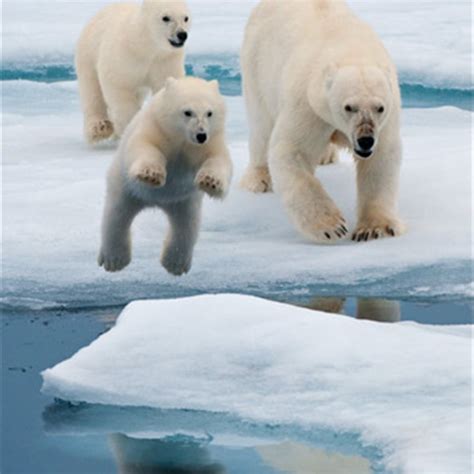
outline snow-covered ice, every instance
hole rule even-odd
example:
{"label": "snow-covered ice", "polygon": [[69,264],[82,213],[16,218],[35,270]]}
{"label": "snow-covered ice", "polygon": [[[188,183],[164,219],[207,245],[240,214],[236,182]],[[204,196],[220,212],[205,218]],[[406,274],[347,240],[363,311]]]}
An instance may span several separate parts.
{"label": "snow-covered ice", "polygon": [[390,325],[356,320],[239,295],[215,295],[164,301],[137,301],[125,308],[113,329],[69,359],[42,373],[45,393],[67,400],[109,405],[199,410],[226,413],[250,420],[296,425],[306,429],[329,428],[339,432],[360,433],[364,442],[382,449],[387,468],[407,473],[469,473],[471,464],[471,353],[472,335],[470,326],[460,326],[448,332],[435,327],[426,328],[415,324]]}
{"label": "snow-covered ice", "polygon": [[[408,84],[421,84],[428,87],[441,87],[455,89],[472,89],[471,62],[471,3],[464,0],[447,1],[443,0],[386,0],[382,2],[375,0],[348,0],[351,7],[364,19],[370,23],[381,36],[399,68],[402,82]],[[3,13],[2,32],[2,62],[9,67],[65,63],[71,64],[75,43],[82,27],[98,10],[109,2],[105,0],[55,0],[5,0],[2,4]],[[189,53],[193,55],[237,55],[242,41],[244,28],[250,12],[257,0],[222,1],[216,0],[188,0],[194,17],[193,31],[189,45]]]}
{"label": "snow-covered ice", "polygon": [[[401,184],[401,214],[408,224],[408,233],[401,238],[357,244],[347,241],[331,247],[314,245],[302,239],[287,220],[276,195],[255,196],[239,190],[237,184],[248,160],[246,122],[242,98],[228,98],[229,114],[228,138],[235,167],[234,184],[225,203],[205,201],[203,229],[196,249],[192,273],[181,279],[172,278],[159,266],[159,254],[166,227],[165,219],[159,212],[147,212],[138,217],[134,227],[134,259],[131,266],[119,275],[109,275],[96,266],[100,223],[105,187],[105,174],[114,153],[113,145],[90,150],[83,142],[79,109],[75,82],[44,84],[24,81],[3,82],[3,250],[4,304],[26,306],[25,297],[44,302],[79,306],[121,304],[137,298],[173,296],[198,292],[248,292],[267,295],[271,289],[306,290],[311,287],[325,288],[337,284],[335,291],[364,296],[410,296],[414,298],[444,297],[454,294],[459,298],[472,296],[471,251],[472,194],[471,189],[471,113],[448,107],[436,109],[405,109],[403,115],[404,160]],[[340,164],[318,169],[318,175],[353,227],[355,223],[355,170],[351,160],[346,157]]]}

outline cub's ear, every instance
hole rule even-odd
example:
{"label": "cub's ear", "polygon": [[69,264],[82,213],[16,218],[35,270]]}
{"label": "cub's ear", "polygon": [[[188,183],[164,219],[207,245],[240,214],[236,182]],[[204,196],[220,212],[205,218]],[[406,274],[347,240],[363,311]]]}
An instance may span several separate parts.
{"label": "cub's ear", "polygon": [[210,85],[215,91],[220,92],[220,86],[218,81],[217,80],[213,80],[209,82]]}
{"label": "cub's ear", "polygon": [[172,77],[168,77],[166,80],[164,88],[168,91],[168,90],[172,90],[175,87],[177,83],[178,82],[176,78]]}

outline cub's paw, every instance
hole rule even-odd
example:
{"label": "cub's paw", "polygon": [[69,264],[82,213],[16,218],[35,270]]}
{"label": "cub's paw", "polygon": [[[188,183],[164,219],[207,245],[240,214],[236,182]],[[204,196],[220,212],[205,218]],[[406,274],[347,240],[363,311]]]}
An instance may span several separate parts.
{"label": "cub's paw", "polygon": [[272,192],[272,181],[270,173],[268,167],[249,167],[246,171],[240,182],[240,187],[250,192],[257,193],[268,193]]}
{"label": "cub's paw", "polygon": [[133,178],[143,183],[156,187],[163,187],[166,183],[166,171],[162,167],[146,166],[137,166],[132,168],[130,172]]}
{"label": "cub's paw", "polygon": [[162,266],[166,269],[169,274],[176,276],[181,276],[186,274],[190,271],[192,263],[192,255],[187,254],[178,252],[175,250],[169,250],[165,249],[163,253],[161,258],[161,262]]}
{"label": "cub's paw", "polygon": [[112,137],[114,133],[114,128],[112,122],[106,119],[102,119],[104,120],[93,121],[89,123],[86,127],[86,137],[89,143],[93,144]]}
{"label": "cub's paw", "polygon": [[227,187],[224,182],[224,180],[218,177],[210,171],[206,170],[201,170],[196,177],[195,183],[200,190],[208,194],[210,197],[222,199],[225,195],[227,191]]}
{"label": "cub's paw", "polygon": [[391,218],[378,217],[380,218],[362,220],[359,222],[356,229],[352,235],[352,240],[356,242],[366,242],[370,240],[374,240],[389,237],[394,237],[402,235],[405,231],[405,226],[398,220]]}
{"label": "cub's paw", "polygon": [[108,272],[119,272],[130,264],[131,260],[131,253],[130,248],[124,248],[120,250],[114,249],[115,250],[102,249],[99,254],[98,259],[98,265],[103,268]]}

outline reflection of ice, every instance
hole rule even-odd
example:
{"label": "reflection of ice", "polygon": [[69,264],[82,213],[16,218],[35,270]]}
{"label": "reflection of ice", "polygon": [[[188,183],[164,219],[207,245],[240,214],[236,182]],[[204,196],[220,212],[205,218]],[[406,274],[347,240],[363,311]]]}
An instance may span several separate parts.
{"label": "reflection of ice", "polygon": [[123,434],[114,434],[109,436],[109,441],[115,457],[119,474],[222,474],[226,472],[224,467],[212,461],[206,447],[190,440],[181,442],[149,439],[138,439],[129,437]]}
{"label": "reflection of ice", "polygon": [[188,409],[227,413],[262,424],[275,422],[310,430],[318,426],[334,431],[360,433],[363,442],[381,447],[390,469],[403,469],[408,474],[424,472],[467,472],[470,461],[471,355],[471,327],[458,326],[448,330],[412,324],[381,324],[323,313],[240,295],[209,295],[186,299],[135,302],[124,310],[113,329],[66,361],[43,373],[45,393],[61,398],[92,403]]}
{"label": "reflection of ice", "polygon": [[370,464],[366,459],[356,456],[347,456],[335,453],[330,454],[324,451],[315,449],[308,446],[288,442],[277,445],[262,446],[256,449],[265,461],[268,464],[287,474],[372,474]]}
{"label": "reflection of ice", "polygon": [[[401,318],[400,302],[396,301],[381,299],[375,299],[359,298],[357,301],[356,318],[382,322],[399,322]],[[330,297],[319,297],[312,300],[310,304],[304,306],[314,310],[337,314],[344,314],[346,301],[344,298]]]}

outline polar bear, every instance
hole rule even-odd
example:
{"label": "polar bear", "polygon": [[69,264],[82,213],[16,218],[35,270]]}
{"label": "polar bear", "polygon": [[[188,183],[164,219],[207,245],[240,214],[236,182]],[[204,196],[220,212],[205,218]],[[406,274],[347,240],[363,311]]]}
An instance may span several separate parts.
{"label": "polar bear", "polygon": [[76,53],[76,69],[78,77],[81,102],[84,116],[84,131],[87,141],[91,143],[106,139],[114,135],[120,137],[128,124],[140,108],[148,92],[157,93],[163,86],[168,77],[182,78],[185,74],[184,61],[184,46],[186,42],[190,25],[190,14],[185,2],[181,0],[144,0],[142,4],[124,3],[110,5],[97,14],[85,28],[80,37]]}
{"label": "polar bear", "polygon": [[358,193],[358,223],[351,237],[357,241],[400,235],[405,229],[398,216],[397,205],[401,155],[400,116],[401,100],[396,70],[386,50],[373,30],[354,15],[343,0],[301,0],[297,2],[283,2],[276,0],[263,0],[254,10],[247,26],[241,56],[243,83],[250,128],[250,164],[241,182],[242,187],[255,192],[265,192],[274,187],[296,228],[306,237],[316,242],[334,242],[348,235],[347,224],[341,213],[314,174],[315,167],[327,161],[334,152],[335,144],[351,149],[356,161]]}
{"label": "polar bear", "polygon": [[98,260],[99,265],[111,272],[119,271],[131,262],[130,228],[133,220],[140,211],[148,207],[159,207],[166,213],[170,224],[170,230],[165,242],[161,262],[168,272],[175,275],[181,275],[190,271],[193,249],[198,236],[203,192],[214,198],[223,198],[228,191],[232,172],[232,165],[224,134],[226,109],[217,81],[208,82],[201,79],[188,77],[180,79],[169,78],[164,87],[134,118],[122,137],[116,157],[109,172],[106,201],[102,226],[102,244]]}

